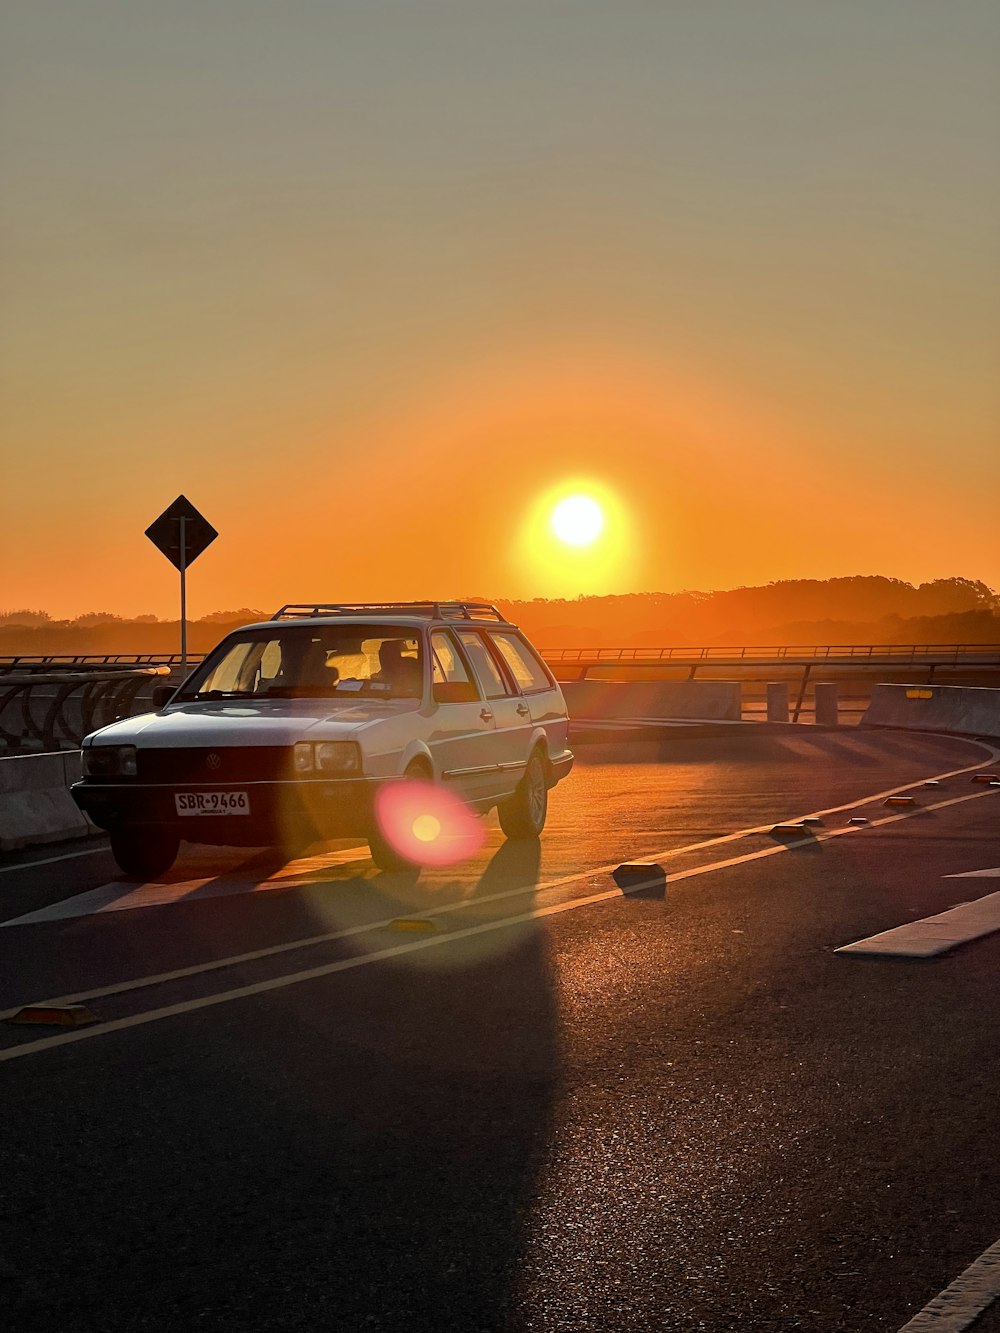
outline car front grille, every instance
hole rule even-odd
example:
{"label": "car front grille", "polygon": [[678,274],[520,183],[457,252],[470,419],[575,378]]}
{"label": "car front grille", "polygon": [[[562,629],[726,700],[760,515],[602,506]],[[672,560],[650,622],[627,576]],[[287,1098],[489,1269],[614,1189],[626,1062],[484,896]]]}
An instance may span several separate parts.
{"label": "car front grille", "polygon": [[290,779],[294,777],[291,747],[262,747],[138,749],[137,776],[140,781],[156,783],[229,783]]}

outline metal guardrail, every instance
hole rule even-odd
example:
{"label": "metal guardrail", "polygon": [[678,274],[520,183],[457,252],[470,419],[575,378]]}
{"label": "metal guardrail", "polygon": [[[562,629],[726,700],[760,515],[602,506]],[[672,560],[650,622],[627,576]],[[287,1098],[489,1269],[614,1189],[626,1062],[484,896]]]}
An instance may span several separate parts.
{"label": "metal guardrail", "polygon": [[171,674],[168,665],[121,667],[112,671],[99,669],[6,671],[0,674],[0,750],[10,754],[41,750],[50,751],[78,746],[85,734],[136,712],[137,699],[142,689]]}
{"label": "metal guardrail", "polygon": [[[541,656],[550,664],[636,665],[645,666],[662,664],[689,665],[693,662],[728,664],[733,662],[802,664],[823,662],[864,664],[867,660],[877,665],[886,662],[900,665],[908,661],[920,665],[1000,664],[1000,644],[832,645],[721,646],[642,648],[570,648],[541,650]],[[165,666],[173,670],[181,666],[180,653],[121,654],[98,655],[28,655],[0,656],[0,674],[14,670],[33,671],[51,668]],[[204,657],[188,655],[189,667]]]}
{"label": "metal guardrail", "polygon": [[[143,654],[67,655],[0,655],[0,676],[13,671],[34,672],[55,669],[80,669],[99,670],[104,668],[113,669],[125,669],[143,666],[150,667],[166,667],[171,670],[181,666],[181,654],[159,653]],[[201,661],[203,656],[188,654],[189,666]]]}
{"label": "metal guardrail", "polygon": [[[76,745],[91,730],[151,706],[147,692],[155,679],[180,672],[181,655],[168,653],[122,654],[95,655],[30,655],[0,656],[0,750],[12,753],[34,748],[54,749]],[[799,678],[792,719],[800,718],[812,672],[825,668],[864,678],[870,669],[925,670],[930,683],[937,668],[1000,672],[1000,644],[928,644],[920,645],[836,645],[718,646],[651,648],[575,648],[542,650],[542,656],[551,669],[567,668],[581,681],[594,669],[684,668],[688,680],[695,680],[700,669],[722,668],[737,671],[749,682],[766,680],[763,670],[794,671]],[[188,657],[189,669],[202,659]]]}
{"label": "metal guardrail", "polygon": [[912,662],[918,665],[941,664],[961,665],[966,662],[985,662],[1000,665],[1000,644],[854,645],[705,646],[701,647],[557,649],[543,650],[542,655],[549,664],[637,665],[644,666],[663,664],[689,665],[693,662],[714,662],[727,665],[734,662],[791,663],[849,662],[860,665],[867,661],[879,664]]}
{"label": "metal guardrail", "polygon": [[1000,672],[1000,644],[947,644],[891,645],[793,645],[728,647],[724,646],[608,649],[565,649],[544,651],[542,655],[551,669],[563,679],[566,668],[572,669],[578,682],[585,680],[592,669],[686,668],[687,680],[695,681],[701,668],[721,668],[740,673],[745,679],[752,670],[760,681],[762,672],[794,670],[800,674],[792,721],[799,721],[812,672],[822,670],[864,674],[875,669],[893,672],[924,670],[928,683],[935,679],[937,669]]}

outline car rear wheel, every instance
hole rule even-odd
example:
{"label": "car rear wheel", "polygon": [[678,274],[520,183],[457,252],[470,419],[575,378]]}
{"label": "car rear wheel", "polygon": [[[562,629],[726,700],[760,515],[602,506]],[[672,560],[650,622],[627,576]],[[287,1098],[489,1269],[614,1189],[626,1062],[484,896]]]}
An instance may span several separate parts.
{"label": "car rear wheel", "polygon": [[537,838],[544,827],[547,814],[547,800],[548,788],[545,762],[539,750],[535,750],[530,757],[524,774],[513,796],[498,805],[498,816],[502,831],[510,839],[526,839]]}
{"label": "car rear wheel", "polygon": [[130,877],[141,879],[154,879],[168,871],[177,857],[180,839],[177,835],[162,830],[125,827],[110,831],[111,849],[116,862],[124,873]]}

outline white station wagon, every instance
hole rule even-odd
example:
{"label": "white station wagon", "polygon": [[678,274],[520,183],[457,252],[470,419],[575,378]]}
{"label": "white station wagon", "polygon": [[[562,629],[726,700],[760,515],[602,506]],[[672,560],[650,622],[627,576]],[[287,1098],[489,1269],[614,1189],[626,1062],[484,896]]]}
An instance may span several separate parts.
{"label": "white station wagon", "polygon": [[379,868],[398,871],[413,864],[385,834],[376,816],[377,790],[402,779],[423,779],[452,792],[477,815],[495,808],[508,838],[537,838],[545,823],[548,792],[572,767],[566,706],[560,687],[524,636],[490,604],[464,602],[286,605],[268,622],[246,626],[226,636],[179,688],[161,686],[153,698],[160,711],[115,722],[83,740],[83,779],[71,789],[78,804],[110,835],[113,854],[125,873],[153,878],[173,864],[181,840],[214,845],[277,846],[291,853],[319,838],[363,835]]}

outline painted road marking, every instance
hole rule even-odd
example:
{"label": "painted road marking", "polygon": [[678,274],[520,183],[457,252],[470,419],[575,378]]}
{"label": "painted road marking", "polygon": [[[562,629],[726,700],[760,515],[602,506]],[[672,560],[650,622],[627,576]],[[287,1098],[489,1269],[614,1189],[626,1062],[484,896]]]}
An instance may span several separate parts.
{"label": "painted road marking", "polygon": [[1000,930],[1000,891],[973,901],[959,905],[939,914],[918,920],[836,949],[835,953],[870,956],[933,957],[946,952],[958,946]]}
{"label": "painted road marking", "polygon": [[943,878],[1000,878],[1000,867],[995,867],[974,871],[962,872],[946,876]]}
{"label": "painted road marking", "polygon": [[204,899],[262,892],[289,887],[289,880],[298,879],[298,888],[334,867],[368,859],[369,851],[367,844],[363,846],[296,860],[263,879],[254,880],[237,870],[220,875],[177,881],[153,882],[137,885],[122,881],[113,881],[30,913],[0,923],[0,929],[5,928],[178,903],[193,898]]}
{"label": "painted road marking", "polygon": [[15,871],[24,870],[68,860],[73,860],[81,857],[103,853],[110,854],[110,847],[106,842],[103,846],[81,849],[75,852],[4,866],[0,866],[0,873],[9,873]]}
{"label": "painted road marking", "polygon": [[[13,1060],[58,1046],[145,1024],[373,964],[410,953],[526,923],[611,900],[624,901],[618,887],[449,932],[366,953],[272,979],[110,1021],[98,1027],[80,1030],[0,1050],[0,1063]],[[71,997],[62,997],[63,1004],[118,994],[235,963],[392,926],[392,919],[262,950],[235,960],[225,960],[116,986]],[[740,856],[671,874],[670,884],[790,851],[797,847],[851,834],[857,836],[871,828],[910,819],[916,813],[908,810],[875,820],[863,830],[850,825],[809,835],[804,839],[774,844]],[[615,863],[562,877],[543,885],[512,890],[487,897],[467,899],[437,907],[424,914],[429,918],[499,900],[596,877],[614,870]],[[994,789],[983,787],[978,791],[922,808],[926,810],[939,809],[996,794]],[[654,858],[660,860],[672,854],[668,851]]]}
{"label": "painted road marking", "polygon": [[1000,1240],[990,1247],[946,1288],[900,1329],[899,1333],[960,1333],[974,1323],[983,1311],[1000,1296]]}
{"label": "painted road marking", "polygon": [[[348,863],[368,856],[363,844],[355,856],[350,850],[312,858],[301,858],[262,880],[252,880],[235,872],[225,875],[165,884],[151,883],[128,890],[121,880],[112,882],[41,909],[0,923],[0,928],[43,923],[117,911],[167,905],[189,899],[228,896],[302,886],[314,881],[307,877],[319,873],[324,867]],[[817,819],[876,802],[923,785],[923,778],[905,785],[856,799],[841,805],[798,817],[799,821]],[[658,854],[673,857],[720,845],[756,834],[770,832],[773,826],[773,820],[767,824],[745,829]],[[940,779],[963,775],[1000,759],[1000,750],[983,744],[990,757],[975,764],[937,775]],[[617,862],[585,873],[592,874],[613,870]],[[570,882],[580,876],[575,874],[555,883]],[[870,828],[885,821],[871,821]]]}

